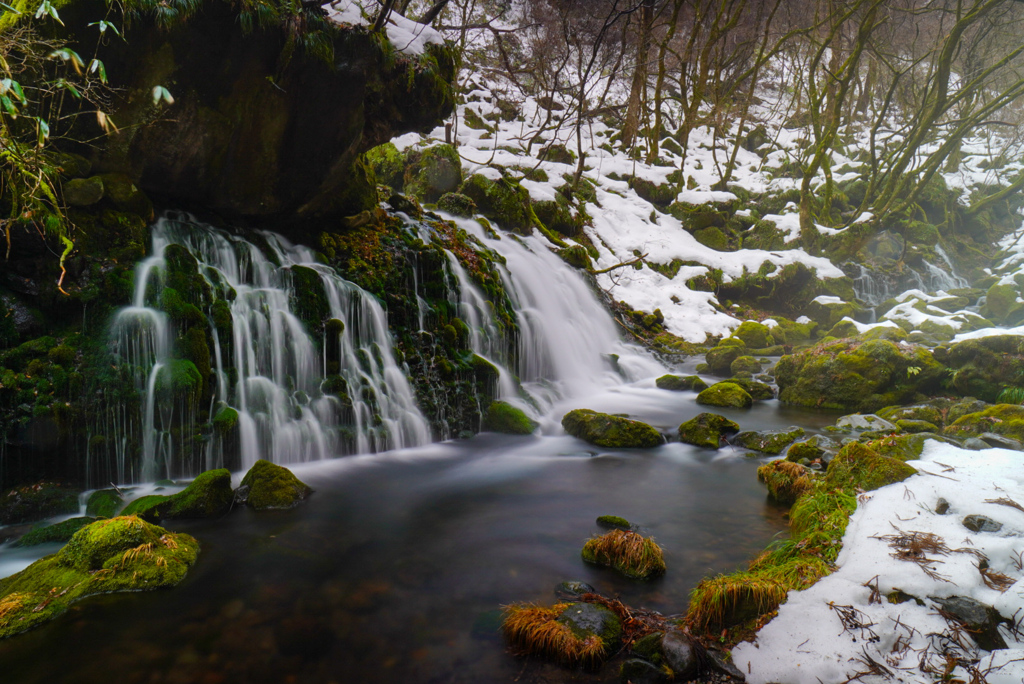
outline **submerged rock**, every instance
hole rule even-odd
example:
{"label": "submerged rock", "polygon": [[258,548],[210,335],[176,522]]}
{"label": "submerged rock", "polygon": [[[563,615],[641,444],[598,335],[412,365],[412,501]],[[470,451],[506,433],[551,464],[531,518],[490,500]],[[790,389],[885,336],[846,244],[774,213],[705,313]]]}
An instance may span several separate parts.
{"label": "submerged rock", "polygon": [[576,600],[585,594],[590,593],[596,594],[597,590],[591,585],[585,582],[577,580],[570,580],[559,583],[556,587],[554,592],[559,599]]}
{"label": "submerged rock", "polygon": [[537,422],[532,420],[521,410],[504,401],[494,401],[488,407],[483,418],[482,426],[484,430],[507,434],[515,434],[524,435],[531,434],[540,426]]}
{"label": "submerged rock", "polygon": [[26,631],[63,613],[73,602],[95,594],[128,591],[142,591],[177,585],[197,558],[199,547],[194,538],[182,533],[172,533],[132,516],[100,520],[80,529],[60,551],[37,561],[21,572],[0,581],[0,639]]}
{"label": "submerged rock", "polygon": [[782,430],[750,431],[740,432],[732,438],[732,444],[771,455],[781,454],[788,446],[805,434],[803,428],[792,426],[790,428]]}
{"label": "submerged rock", "polygon": [[694,375],[688,376],[680,376],[668,374],[660,377],[656,379],[656,385],[659,389],[675,391],[695,391],[699,392],[707,388],[707,384],[698,376]]}
{"label": "submerged rock", "polygon": [[240,488],[247,487],[249,491],[244,503],[256,510],[281,509],[292,508],[308,497],[313,491],[310,487],[301,481],[290,470],[262,459],[254,464],[242,479]]}
{"label": "submerged rock", "polygon": [[751,408],[753,401],[751,395],[738,385],[732,382],[723,382],[713,385],[699,394],[696,401],[699,404],[723,407],[742,408]]}
{"label": "submerged rock", "polygon": [[17,541],[16,546],[28,547],[45,543],[66,542],[81,528],[94,522],[97,518],[87,517],[76,517],[57,523],[34,529],[24,535]]}
{"label": "submerged rock", "polygon": [[726,435],[738,433],[740,429],[738,424],[720,415],[712,413],[702,413],[692,419],[681,424],[678,430],[680,441],[705,448],[718,449],[723,445]]}
{"label": "submerged rock", "polygon": [[570,435],[599,446],[607,448],[651,448],[663,444],[663,438],[653,427],[645,423],[618,416],[600,413],[587,409],[576,409],[566,414],[562,420],[562,426]]}

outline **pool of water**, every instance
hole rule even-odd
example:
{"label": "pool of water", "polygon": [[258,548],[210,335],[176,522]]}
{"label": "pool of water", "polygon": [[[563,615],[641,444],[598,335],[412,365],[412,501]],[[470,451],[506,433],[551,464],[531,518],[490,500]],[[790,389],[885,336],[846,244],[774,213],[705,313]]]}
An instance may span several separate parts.
{"label": "pool of water", "polygon": [[[366,682],[397,683],[616,680],[612,667],[593,675],[527,662],[508,653],[497,631],[501,605],[519,601],[553,603],[555,585],[570,578],[586,581],[606,595],[668,615],[685,613],[688,593],[704,575],[738,569],[775,537],[785,534],[784,511],[769,503],[755,473],[759,460],[731,447],[715,452],[673,442],[652,450],[603,450],[562,434],[549,423],[539,436],[522,437],[482,434],[473,438],[373,456],[358,456],[295,467],[296,473],[317,491],[308,502],[291,511],[257,513],[240,509],[219,520],[170,522],[168,528],[193,534],[202,544],[200,559],[183,583],[170,591],[90,598],[74,606],[69,614],[34,631],[0,643],[0,668],[5,682]],[[662,579],[638,583],[581,562],[580,550],[602,514],[618,514],[643,527],[664,548],[668,571]],[[654,390],[653,380],[590,397],[577,405],[632,414],[667,429],[702,411],[691,394]],[[786,409],[773,400],[730,415],[747,430],[801,424],[813,431],[836,417]],[[26,552],[0,548],[0,564],[25,564],[32,559]]]}

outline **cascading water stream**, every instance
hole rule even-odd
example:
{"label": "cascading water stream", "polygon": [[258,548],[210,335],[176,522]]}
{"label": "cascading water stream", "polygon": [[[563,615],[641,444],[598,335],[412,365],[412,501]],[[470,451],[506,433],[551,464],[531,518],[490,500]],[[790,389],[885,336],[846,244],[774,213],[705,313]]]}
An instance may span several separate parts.
{"label": "cascading water stream", "polygon": [[[138,265],[134,303],[116,315],[111,342],[121,362],[131,369],[141,401],[141,416],[122,425],[118,441],[138,441],[142,454],[139,472],[124,472],[125,480],[182,476],[225,465],[224,438],[207,435],[200,455],[186,453],[186,432],[213,421],[225,408],[237,412],[239,465],[246,468],[262,457],[277,463],[305,462],[348,453],[365,453],[425,444],[431,440],[428,424],[418,409],[407,376],[395,361],[384,310],[375,298],[317,262],[312,250],[294,246],[275,234],[262,234],[267,254],[251,242],[185,219],[163,218],[153,228],[153,255]],[[226,302],[231,338],[223,339],[218,325],[210,324],[211,354],[215,381],[209,405],[197,408],[201,415],[189,415],[196,407],[172,398],[168,389],[177,381],[173,374],[182,371],[174,339],[182,332],[155,306],[164,294],[168,247],[180,245],[197,261],[199,274],[210,288],[215,302]],[[339,323],[326,329],[318,346],[296,311],[297,291],[310,285],[307,280],[300,284],[295,274],[302,268],[323,291],[330,317]],[[337,350],[337,368],[328,368],[328,350]],[[328,387],[330,377],[340,378],[344,393]],[[216,312],[210,310],[209,321],[217,320]]]}

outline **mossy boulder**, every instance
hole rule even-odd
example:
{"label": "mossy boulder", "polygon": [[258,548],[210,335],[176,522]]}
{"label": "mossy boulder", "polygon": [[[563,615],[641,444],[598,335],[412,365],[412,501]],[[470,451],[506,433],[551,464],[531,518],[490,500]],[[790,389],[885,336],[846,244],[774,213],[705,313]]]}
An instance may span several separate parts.
{"label": "mossy boulder", "polygon": [[630,522],[621,516],[611,515],[604,515],[596,517],[596,522],[598,525],[607,529],[612,529],[631,530],[633,526]]}
{"label": "mossy boulder", "polygon": [[751,408],[753,401],[751,395],[738,385],[732,382],[722,382],[715,384],[699,393],[696,400],[698,404],[723,407],[740,408]]}
{"label": "mossy boulder", "polygon": [[365,155],[365,161],[378,183],[386,185],[396,191],[402,191],[403,187],[405,168],[405,160],[404,156],[391,141],[370,149]]}
{"label": "mossy boulder", "polygon": [[1015,335],[997,335],[975,339],[965,340],[947,347],[935,348],[934,355],[936,360],[952,370],[947,388],[962,396],[970,396],[989,402],[997,401],[1002,391],[1008,387],[1024,387],[1024,337]]}
{"label": "mossy boulder", "polygon": [[197,559],[199,544],[187,534],[170,532],[132,516],[96,521],[78,530],[58,553],[43,558],[18,573],[0,581],[0,639],[26,631],[65,612],[72,603],[91,595],[114,592],[150,590],[177,585]]}
{"label": "mossy boulder", "polygon": [[804,493],[811,489],[813,482],[814,472],[803,466],[786,460],[776,460],[759,467],[757,472],[758,480],[766,484],[770,497],[783,504],[792,504]]}
{"label": "mossy boulder", "polygon": [[652,448],[661,445],[664,439],[653,427],[645,423],[623,417],[600,413],[587,409],[576,409],[566,414],[561,421],[566,432],[573,436],[601,447],[610,448]]}
{"label": "mossy boulder", "polygon": [[480,212],[506,229],[524,234],[531,234],[536,217],[530,205],[530,194],[520,185],[504,178],[493,180],[480,174],[475,174],[464,182],[459,190],[460,193],[472,199]]}
{"label": "mossy boulder", "polygon": [[1004,284],[996,283],[990,287],[986,295],[986,301],[983,313],[997,323],[1004,322],[1017,305],[1017,300],[1020,294],[1017,286],[1012,284]]}
{"label": "mossy boulder", "polygon": [[99,176],[88,178],[70,180],[63,184],[63,193],[65,201],[68,205],[80,207],[94,205],[104,198],[105,191],[103,181]]}
{"label": "mossy boulder", "polygon": [[533,203],[533,209],[536,216],[541,223],[550,230],[567,237],[574,238],[578,237],[582,231],[585,219],[583,214],[573,211],[572,207],[561,193],[556,193],[556,200],[543,200]]}
{"label": "mossy boulder", "polygon": [[592,637],[598,637],[604,645],[607,652],[613,652],[620,642],[622,628],[621,621],[615,613],[606,607],[592,603],[574,603],[565,608],[556,620],[569,627],[572,632],[578,639],[585,640]]}
{"label": "mossy boulder", "polygon": [[16,488],[0,492],[0,526],[35,521],[54,516],[79,512],[78,496],[79,492],[59,484],[47,482],[41,482],[36,484]]}
{"label": "mossy boulder", "polygon": [[695,391],[699,392],[707,388],[707,384],[698,376],[694,375],[688,376],[682,376],[667,374],[656,379],[656,386],[660,389],[674,391]]}
{"label": "mossy boulder", "polygon": [[17,541],[16,546],[27,547],[47,543],[65,543],[81,528],[96,521],[94,517],[77,517],[34,529],[24,535]]}
{"label": "mossy boulder", "polygon": [[762,364],[754,356],[739,356],[730,365],[730,371],[734,376],[743,373],[755,374],[762,372]]}
{"label": "mossy boulder", "polygon": [[117,490],[113,489],[103,489],[93,492],[90,496],[86,505],[86,513],[91,516],[108,517],[113,517],[123,503],[123,499]]}
{"label": "mossy boulder", "polygon": [[721,448],[726,436],[739,432],[740,428],[738,424],[720,415],[712,413],[702,413],[691,419],[681,424],[678,429],[678,434],[681,442],[711,449]]}
{"label": "mossy boulder", "polygon": [[944,430],[944,434],[959,438],[978,436],[984,433],[993,433],[1020,441],[1024,441],[1024,406],[1013,404],[995,404],[977,412],[968,414],[958,418]]}
{"label": "mossy boulder", "polygon": [[732,336],[743,341],[744,345],[751,349],[761,349],[772,345],[771,329],[767,325],[754,321],[744,321],[733,331]]}
{"label": "mossy boulder", "polygon": [[245,499],[246,504],[256,510],[281,509],[289,509],[296,506],[314,491],[286,468],[261,459],[254,464],[243,478],[239,489],[247,492]]}
{"label": "mossy boulder", "polygon": [[930,403],[924,403],[907,406],[894,406],[886,407],[877,411],[879,417],[897,424],[901,421],[917,421],[930,423],[941,427],[945,422],[945,415],[952,402],[946,400],[941,408]]}
{"label": "mossy boulder", "polygon": [[896,421],[896,425],[903,433],[935,433],[939,432],[940,428],[934,424],[927,421],[919,420],[900,419]]}
{"label": "mossy boulder", "polygon": [[839,297],[819,296],[810,302],[804,309],[804,314],[824,328],[830,329],[846,317],[854,318],[860,308],[855,304],[843,301]]}
{"label": "mossy boulder", "polygon": [[831,461],[842,445],[836,440],[820,435],[815,435],[808,439],[792,444],[786,452],[786,460],[798,463],[810,463],[818,461],[826,464]]}
{"label": "mossy boulder", "polygon": [[465,195],[455,192],[448,192],[441,196],[437,202],[437,206],[440,210],[456,216],[465,217],[471,217],[476,213],[477,209],[476,203],[472,199]]}
{"label": "mossy boulder", "polygon": [[153,495],[142,497],[132,502],[122,511],[122,515],[137,515],[147,520],[156,521],[163,519],[207,518],[221,516],[230,510],[234,496],[231,484],[231,473],[224,468],[205,472],[198,476],[181,492],[168,496]]}
{"label": "mossy boulder", "polygon": [[825,342],[802,352],[782,357],[775,367],[775,377],[780,390],[779,398],[782,402],[805,406],[840,410],[869,411],[896,404],[912,402],[922,394],[931,394],[938,391],[947,373],[926,348],[910,347],[879,339],[864,341],[860,337],[837,341]]}
{"label": "mossy boulder", "polygon": [[740,387],[750,395],[754,401],[770,400],[775,398],[775,393],[772,387],[764,382],[747,378],[734,377],[722,382],[730,383]]}
{"label": "mossy boulder", "polygon": [[539,424],[531,419],[520,409],[506,402],[500,401],[494,401],[488,407],[483,417],[482,426],[484,430],[501,433],[523,435],[532,434],[537,428]]}
{"label": "mossy boulder", "polygon": [[724,340],[718,345],[707,352],[705,359],[712,373],[720,375],[725,375],[730,373],[731,365],[736,359],[747,354],[745,345],[739,340]]}
{"label": "mossy boulder", "polygon": [[918,459],[922,454],[925,444],[928,440],[932,440],[955,445],[959,445],[955,440],[933,433],[912,433],[900,435],[887,435],[868,442],[868,446],[882,456],[905,462]]}
{"label": "mossy boulder", "polygon": [[628,180],[629,185],[638,196],[647,201],[660,207],[666,207],[670,204],[675,201],[679,193],[675,185],[671,183],[659,184],[653,182],[639,177],[633,177]]}
{"label": "mossy boulder", "polygon": [[732,440],[733,444],[749,449],[771,455],[781,454],[787,447],[805,434],[803,428],[793,426],[783,430],[747,431],[738,433]]}
{"label": "mossy boulder", "polygon": [[444,194],[455,190],[462,182],[461,158],[455,148],[447,144],[441,144],[428,148],[411,150],[407,156],[403,187],[405,192],[429,203],[435,202]]}
{"label": "mossy boulder", "polygon": [[854,442],[843,447],[829,465],[825,478],[825,484],[830,487],[845,488],[858,488],[868,492],[886,485],[902,481],[915,474],[916,470],[900,460],[880,455],[876,450],[858,442]]}

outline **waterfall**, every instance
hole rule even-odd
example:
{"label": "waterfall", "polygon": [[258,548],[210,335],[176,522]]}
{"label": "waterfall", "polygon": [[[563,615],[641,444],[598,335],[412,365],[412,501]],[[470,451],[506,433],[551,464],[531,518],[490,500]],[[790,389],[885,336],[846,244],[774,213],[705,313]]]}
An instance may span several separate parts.
{"label": "waterfall", "polygon": [[845,266],[853,281],[854,290],[858,298],[873,308],[905,291],[915,289],[930,293],[969,287],[969,282],[958,274],[948,255],[940,244],[935,244],[935,250],[942,263],[938,265],[922,259],[923,271],[907,267],[900,273],[881,272],[863,264],[851,262]]}
{"label": "waterfall", "polygon": [[[429,443],[429,426],[417,407],[405,370],[395,361],[385,310],[375,298],[318,262],[312,250],[292,244],[274,233],[260,233],[260,245],[181,217],[160,219],[152,229],[152,255],[137,266],[133,304],[116,314],[110,341],[116,360],[128,371],[140,396],[140,415],[115,427],[115,443],[136,441],[141,451],[141,471],[129,472],[122,466],[125,479],[153,479],[194,474],[204,469],[231,465],[247,467],[262,457],[280,464],[310,461],[348,453],[374,452]],[[210,292],[205,302],[206,321],[197,326],[194,320],[183,342],[183,324],[156,307],[189,311],[168,289],[169,260],[182,261],[181,248],[195,261],[197,274]],[[205,403],[196,402],[196,380],[186,386],[191,368],[184,344],[208,334],[212,385]],[[303,303],[321,298],[324,311],[331,319],[321,332],[311,330],[304,319]],[[240,462],[230,464],[225,451],[234,442]],[[235,438],[208,428],[226,424]],[[201,293],[189,290],[188,297],[197,298]]]}

